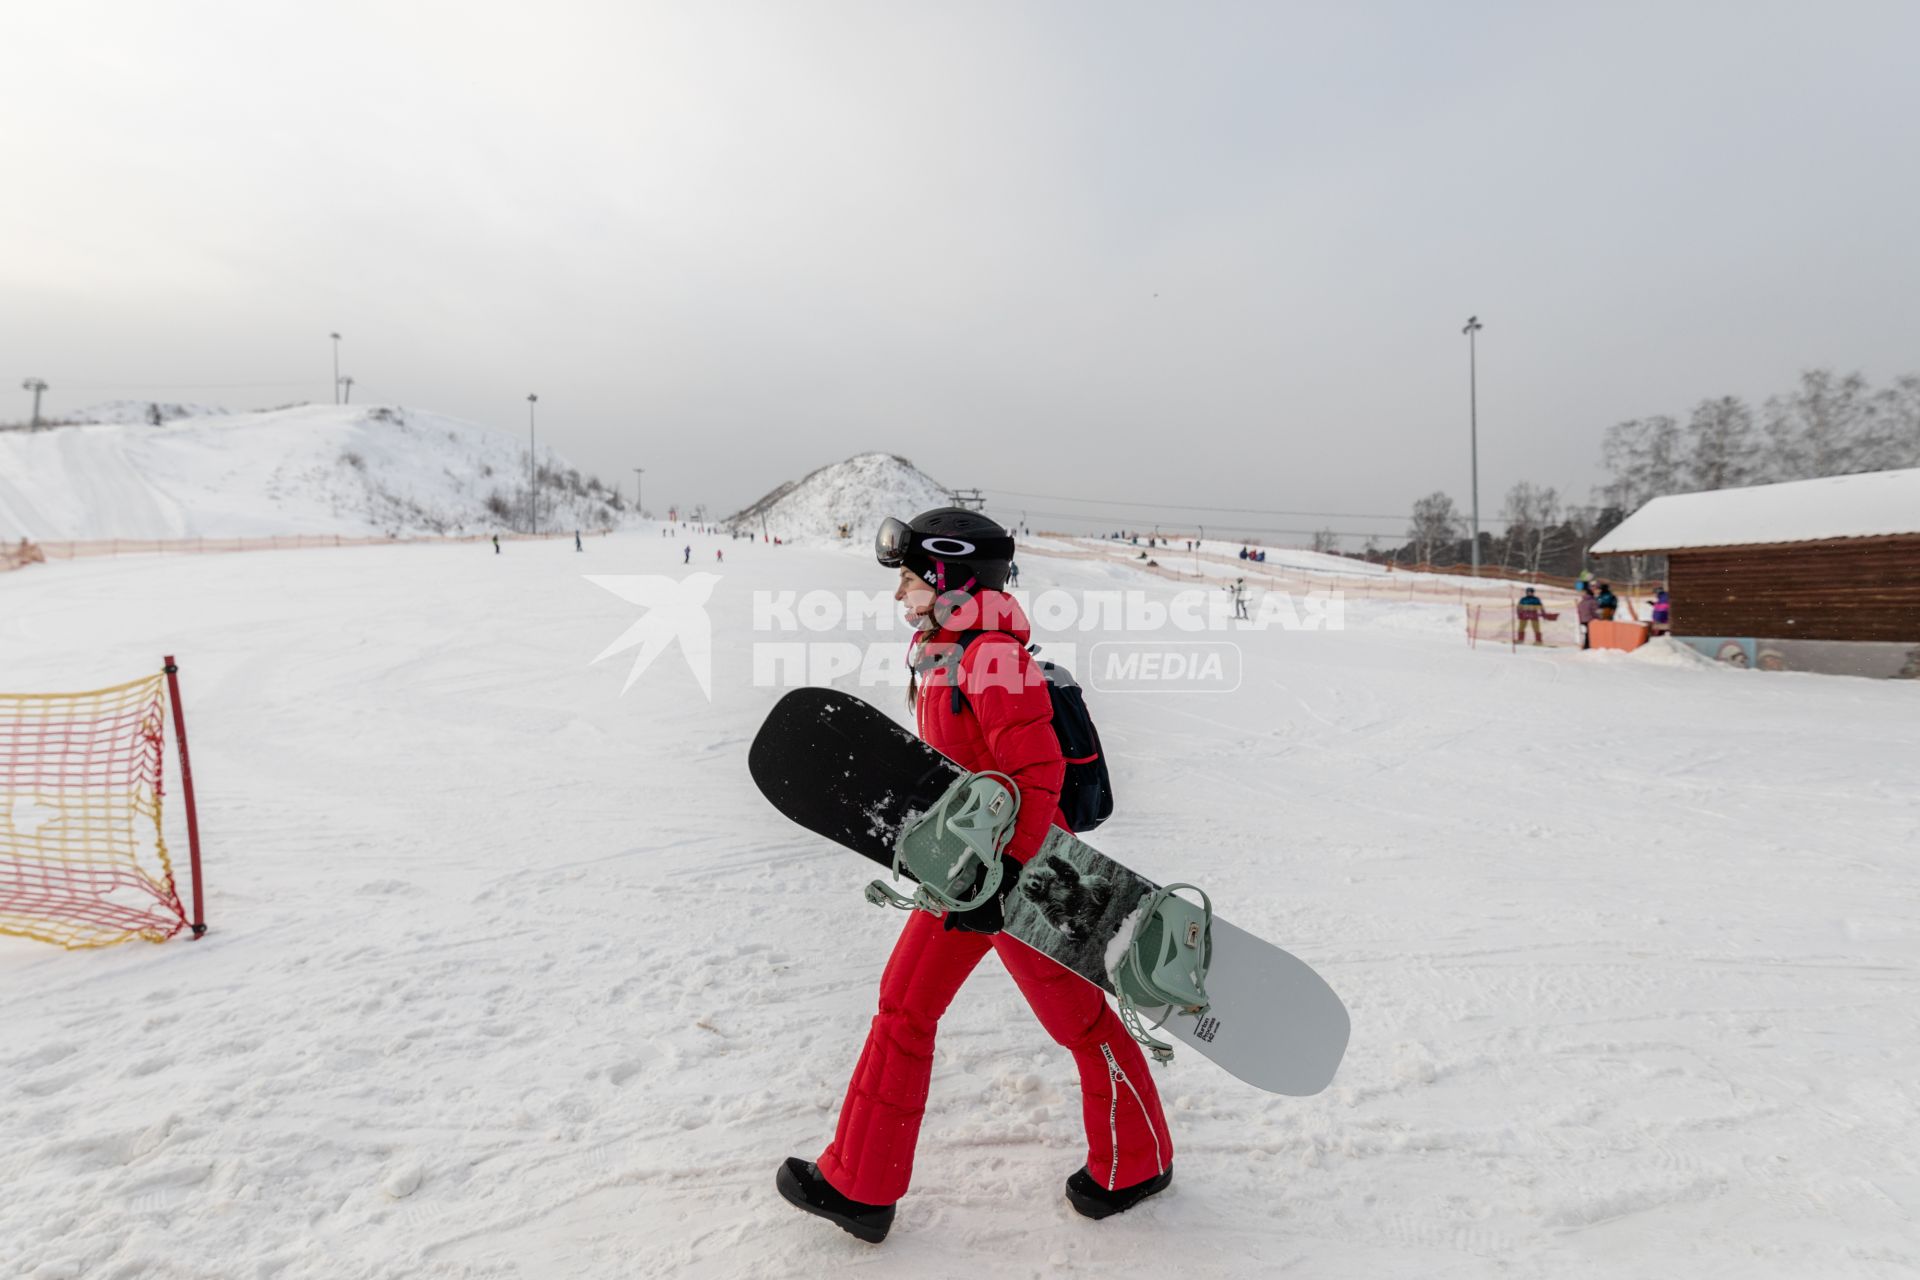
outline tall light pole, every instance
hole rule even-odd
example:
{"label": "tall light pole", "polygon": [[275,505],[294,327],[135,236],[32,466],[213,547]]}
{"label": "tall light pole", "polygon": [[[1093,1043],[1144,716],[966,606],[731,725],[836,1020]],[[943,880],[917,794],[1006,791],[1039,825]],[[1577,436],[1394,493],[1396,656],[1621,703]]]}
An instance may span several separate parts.
{"label": "tall light pole", "polygon": [[1470,429],[1472,480],[1472,570],[1475,577],[1479,576],[1481,565],[1477,465],[1477,360],[1476,337],[1483,326],[1476,316],[1471,316],[1461,332],[1469,337],[1470,355]]}
{"label": "tall light pole", "polygon": [[340,403],[339,345],[341,339],[341,334],[337,332],[330,332],[333,351],[334,403]]}
{"label": "tall light pole", "polygon": [[637,518],[644,518],[642,494],[642,479],[644,468],[635,467],[636,481],[636,505],[635,509]]}
{"label": "tall light pole", "polygon": [[35,377],[29,377],[22,384],[23,388],[32,392],[34,397],[33,408],[30,423],[30,428],[37,429],[40,423],[41,394],[48,389],[48,384],[42,379]]}
{"label": "tall light pole", "polygon": [[538,398],[537,394],[529,393],[526,398],[529,404],[529,502],[530,532],[537,534],[537,499],[535,449],[535,408]]}

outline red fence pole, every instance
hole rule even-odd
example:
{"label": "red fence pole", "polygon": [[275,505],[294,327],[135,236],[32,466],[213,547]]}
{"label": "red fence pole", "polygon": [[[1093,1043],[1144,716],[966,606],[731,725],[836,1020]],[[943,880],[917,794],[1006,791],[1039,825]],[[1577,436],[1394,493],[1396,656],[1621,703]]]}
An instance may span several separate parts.
{"label": "red fence pole", "polygon": [[167,677],[182,778],[182,786],[189,840],[189,856],[193,882],[191,931],[196,939],[205,933],[200,847],[193,783],[183,709],[178,689],[177,666],[172,655],[165,655],[163,669]]}

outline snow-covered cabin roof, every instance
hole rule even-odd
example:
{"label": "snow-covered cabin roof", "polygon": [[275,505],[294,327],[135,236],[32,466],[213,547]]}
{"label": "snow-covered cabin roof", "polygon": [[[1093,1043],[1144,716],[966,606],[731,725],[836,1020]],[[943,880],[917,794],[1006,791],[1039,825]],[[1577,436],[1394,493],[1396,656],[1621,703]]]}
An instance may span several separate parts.
{"label": "snow-covered cabin roof", "polygon": [[1920,533],[1920,468],[1838,476],[1749,487],[1659,497],[1650,501],[1590,548],[1594,554],[1649,553],[1697,548],[1779,544]]}

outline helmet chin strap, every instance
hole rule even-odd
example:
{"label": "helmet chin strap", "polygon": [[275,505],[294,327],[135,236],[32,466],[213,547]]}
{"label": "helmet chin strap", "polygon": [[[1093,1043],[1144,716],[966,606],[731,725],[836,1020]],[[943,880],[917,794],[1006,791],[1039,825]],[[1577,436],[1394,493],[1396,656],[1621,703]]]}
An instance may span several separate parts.
{"label": "helmet chin strap", "polygon": [[946,626],[955,613],[966,607],[979,583],[978,578],[970,575],[960,587],[949,588],[946,562],[937,559],[932,561],[929,571],[918,573],[919,577],[935,589],[936,597],[924,620],[927,629],[938,629]]}
{"label": "helmet chin strap", "polygon": [[935,621],[938,627],[945,628],[952,620],[954,615],[966,609],[973,601],[972,591],[978,580],[970,577],[963,587],[941,592],[936,598],[928,616]]}

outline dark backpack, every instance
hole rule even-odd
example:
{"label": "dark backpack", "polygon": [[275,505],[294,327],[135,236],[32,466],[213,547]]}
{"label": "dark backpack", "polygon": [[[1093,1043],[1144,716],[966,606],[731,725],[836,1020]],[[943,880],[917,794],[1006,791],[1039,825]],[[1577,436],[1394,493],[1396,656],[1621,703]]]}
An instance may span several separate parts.
{"label": "dark backpack", "polygon": [[[1077,834],[1092,831],[1113,814],[1113,797],[1110,779],[1099,737],[1088,711],[1082,689],[1068,670],[1049,661],[1035,660],[1048,685],[1052,711],[1052,724],[1066,764],[1058,804],[1064,819]],[[987,632],[969,631],[957,636],[951,689],[952,709],[957,714],[967,703],[959,681],[960,656],[971,642]],[[1029,647],[1029,653],[1038,653],[1038,645]]]}

